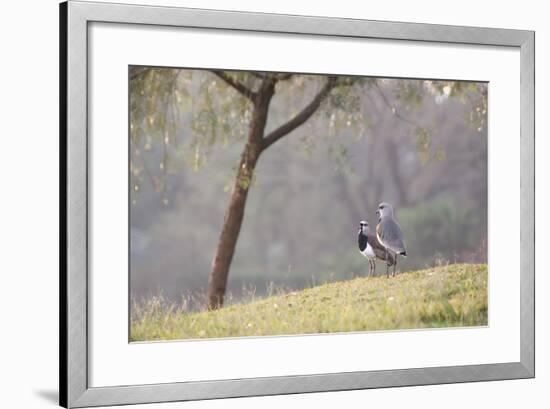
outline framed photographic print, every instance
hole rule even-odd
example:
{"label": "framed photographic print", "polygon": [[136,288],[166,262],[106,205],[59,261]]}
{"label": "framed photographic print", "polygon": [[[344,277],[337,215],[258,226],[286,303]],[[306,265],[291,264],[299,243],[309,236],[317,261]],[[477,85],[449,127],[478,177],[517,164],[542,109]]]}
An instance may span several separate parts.
{"label": "framed photographic print", "polygon": [[60,5],[61,234],[60,309],[60,404],[68,408],[525,378],[534,377],[534,32],[526,31],[69,1]]}

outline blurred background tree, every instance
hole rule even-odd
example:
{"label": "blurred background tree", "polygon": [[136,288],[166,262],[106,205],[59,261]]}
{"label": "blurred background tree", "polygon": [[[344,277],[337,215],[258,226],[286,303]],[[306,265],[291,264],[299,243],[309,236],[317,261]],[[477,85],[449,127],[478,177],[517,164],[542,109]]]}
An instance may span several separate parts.
{"label": "blurred background tree", "polygon": [[[137,298],[162,291],[166,297],[177,300],[182,294],[205,294],[210,283],[209,304],[212,309],[222,304],[226,288],[238,299],[244,287],[252,288],[260,295],[273,285],[297,289],[328,280],[339,280],[364,273],[366,264],[356,250],[356,234],[359,220],[368,219],[374,226],[376,205],[383,200],[393,203],[406,237],[410,255],[400,267],[406,270],[445,261],[486,261],[487,217],[487,87],[485,83],[345,77],[130,67],[131,292]],[[247,216],[227,230],[229,209],[237,193],[245,196],[237,204]],[[269,86],[271,95],[264,101],[265,127],[252,136],[254,127],[258,128],[258,102],[253,99]],[[216,270],[216,261],[226,249],[224,258]],[[247,154],[255,150],[251,163]],[[224,229],[230,232],[229,246]]]}

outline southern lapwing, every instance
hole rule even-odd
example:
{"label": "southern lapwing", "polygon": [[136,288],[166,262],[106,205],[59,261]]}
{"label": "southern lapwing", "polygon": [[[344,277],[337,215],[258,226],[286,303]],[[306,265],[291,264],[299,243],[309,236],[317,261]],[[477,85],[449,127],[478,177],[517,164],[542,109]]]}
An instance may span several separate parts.
{"label": "southern lapwing", "polygon": [[375,275],[376,265],[376,258],[383,260],[388,260],[388,265],[393,265],[395,257],[386,251],[385,247],[381,245],[375,234],[370,233],[370,229],[368,223],[365,221],[361,221],[358,236],[358,245],[360,253],[369,260],[369,277]]}
{"label": "southern lapwing", "polygon": [[[402,230],[394,218],[393,211],[393,207],[387,203],[381,203],[376,212],[379,218],[379,222],[376,228],[376,235],[379,241],[385,249],[387,253],[392,255],[395,257],[392,276],[395,276],[398,255],[407,256]],[[389,277],[389,270],[390,264],[387,262],[386,276]]]}

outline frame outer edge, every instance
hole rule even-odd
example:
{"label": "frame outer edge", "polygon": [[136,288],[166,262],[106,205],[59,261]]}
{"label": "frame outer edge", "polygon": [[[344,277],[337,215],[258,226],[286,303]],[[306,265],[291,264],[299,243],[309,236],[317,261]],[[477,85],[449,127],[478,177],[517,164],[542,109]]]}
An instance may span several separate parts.
{"label": "frame outer edge", "polygon": [[87,389],[87,373],[88,369],[87,348],[87,262],[88,255],[87,240],[88,231],[87,220],[87,112],[87,34],[86,19],[82,9],[72,2],[68,2],[67,33],[68,37],[67,68],[68,72],[67,85],[67,248],[67,312],[68,316],[67,329],[67,366],[68,370],[67,405],[71,408]]}
{"label": "frame outer edge", "polygon": [[[534,107],[534,32],[530,31],[371,21],[335,18],[294,16],[148,6],[71,1],[67,4],[67,107],[66,112],[67,146],[67,228],[66,359],[67,389],[66,404],[70,407],[81,407],[122,404],[175,401],[360,389],[396,386],[405,386],[527,378],[534,377]],[[151,25],[180,26],[248,31],[400,40],[423,41],[521,47],[521,210],[522,216],[521,247],[521,316],[520,331],[521,361],[497,364],[345,373],[178,383],[88,388],[88,384],[87,305],[88,234],[87,89],[87,23],[91,21]]]}
{"label": "frame outer edge", "polygon": [[277,14],[186,8],[132,4],[100,3],[70,0],[72,5],[86,11],[87,19],[91,21],[168,26],[183,26],[194,28],[202,28],[275,33],[287,33],[342,37],[370,38],[464,44],[477,44],[507,46],[521,46],[531,32],[524,30],[417,23],[409,23],[342,18]]}
{"label": "frame outer edge", "polygon": [[67,407],[67,379],[68,375],[67,358],[67,256],[67,171],[67,151],[66,147],[67,133],[67,2],[59,4],[59,185],[59,281],[59,394],[59,402],[61,406]]}
{"label": "frame outer edge", "polygon": [[521,312],[520,331],[521,361],[533,378],[535,374],[535,235],[535,32],[530,32],[525,42],[521,45],[520,58],[521,94],[520,99],[521,119],[521,131],[520,159],[521,173],[520,177],[521,183],[521,231],[520,235],[521,243],[521,273],[520,294]]}
{"label": "frame outer edge", "polygon": [[[75,407],[88,407],[92,406],[147,403],[154,400],[156,403],[165,402],[260,396],[281,395],[392,387],[401,387],[423,385],[529,378],[529,373],[520,362],[499,364],[477,365],[457,367],[417,368],[412,369],[298,376],[244,379],[181,383],[92,388],[87,391],[77,403]],[[460,376],[456,374],[457,369],[461,369]]]}

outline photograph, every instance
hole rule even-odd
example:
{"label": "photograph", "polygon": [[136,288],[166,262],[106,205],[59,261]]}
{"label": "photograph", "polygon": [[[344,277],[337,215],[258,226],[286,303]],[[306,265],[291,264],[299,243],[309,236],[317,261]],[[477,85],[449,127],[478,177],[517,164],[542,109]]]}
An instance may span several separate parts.
{"label": "photograph", "polygon": [[272,72],[132,65],[128,67],[128,134],[129,342],[300,335],[481,327],[488,325],[488,87],[488,82],[430,78],[396,78],[317,73]]}

